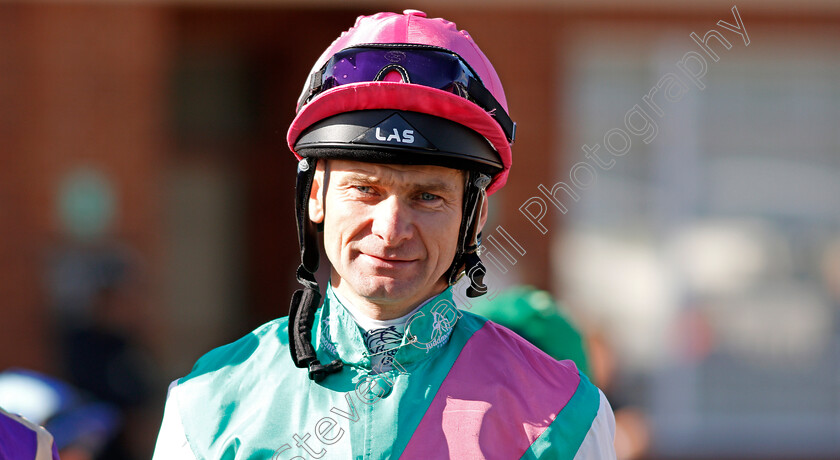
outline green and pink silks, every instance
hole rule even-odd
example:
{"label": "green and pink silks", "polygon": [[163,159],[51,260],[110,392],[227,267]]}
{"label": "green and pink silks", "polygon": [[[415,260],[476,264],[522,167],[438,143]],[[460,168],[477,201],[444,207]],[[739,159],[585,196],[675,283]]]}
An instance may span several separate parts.
{"label": "green and pink silks", "polygon": [[451,287],[424,305],[408,320],[403,340],[396,353],[392,369],[378,374],[372,366],[360,329],[329,288],[323,307],[317,311],[313,341],[320,361],[343,360],[344,369],[320,382],[310,380],[305,369],[295,368],[288,353],[287,319],[283,318],[268,323],[238,341],[210,352],[199,360],[191,373],[172,386],[154,460],[190,458],[204,459],[379,458],[435,459],[614,458],[612,447],[614,423],[609,405],[599,390],[569,361],[556,361],[510,331],[477,315],[455,309]]}

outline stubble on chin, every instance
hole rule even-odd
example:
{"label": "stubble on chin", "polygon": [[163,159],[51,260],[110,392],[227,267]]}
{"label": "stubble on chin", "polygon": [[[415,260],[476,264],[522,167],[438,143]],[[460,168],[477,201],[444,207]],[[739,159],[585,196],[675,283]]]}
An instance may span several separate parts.
{"label": "stubble on chin", "polygon": [[[420,280],[416,277],[398,279],[388,276],[368,273],[351,269],[351,274],[341,279],[341,283],[346,283],[343,290],[349,288],[353,293],[364,301],[382,307],[394,307],[405,308],[412,307],[446,288],[446,284],[442,277],[437,281]],[[416,287],[423,286],[429,288],[428,293]]]}

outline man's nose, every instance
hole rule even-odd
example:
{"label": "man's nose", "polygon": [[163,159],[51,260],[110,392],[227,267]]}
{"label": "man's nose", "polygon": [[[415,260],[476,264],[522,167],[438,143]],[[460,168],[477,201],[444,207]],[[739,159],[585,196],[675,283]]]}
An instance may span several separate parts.
{"label": "man's nose", "polygon": [[376,204],[373,216],[372,233],[384,240],[385,243],[390,246],[396,246],[411,237],[413,223],[411,213],[409,206],[401,201],[398,196],[392,195]]}

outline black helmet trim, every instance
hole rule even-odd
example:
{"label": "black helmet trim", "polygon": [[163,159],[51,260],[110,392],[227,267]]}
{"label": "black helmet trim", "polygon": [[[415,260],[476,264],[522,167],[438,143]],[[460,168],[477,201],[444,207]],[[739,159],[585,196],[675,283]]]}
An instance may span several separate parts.
{"label": "black helmet trim", "polygon": [[363,110],[343,113],[324,119],[308,128],[300,137],[295,145],[295,149],[302,157],[339,158],[381,163],[412,164],[428,164],[466,170],[474,170],[493,175],[503,170],[503,164],[498,154],[484,137],[472,130],[452,121],[422,113],[391,110]]}
{"label": "black helmet trim", "polygon": [[491,175],[498,170],[486,166],[481,167],[479,163],[474,163],[459,157],[450,157],[438,155],[416,155],[417,151],[407,151],[385,150],[378,148],[356,148],[322,147],[303,149],[299,151],[300,155],[305,158],[328,159],[341,159],[371,163],[417,165],[430,165],[462,170],[466,171],[473,170]]}

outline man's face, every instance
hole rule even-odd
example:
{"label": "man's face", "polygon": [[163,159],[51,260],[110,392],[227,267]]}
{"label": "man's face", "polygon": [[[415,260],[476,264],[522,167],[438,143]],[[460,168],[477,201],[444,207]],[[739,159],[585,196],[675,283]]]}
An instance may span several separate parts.
{"label": "man's face", "polygon": [[[442,291],[448,284],[443,275],[453,261],[461,220],[465,173],[458,170],[436,166],[394,165],[378,164],[341,160],[329,160],[328,174],[324,174],[324,161],[319,162],[309,202],[310,218],[315,222],[324,222],[324,244],[326,253],[332,265],[332,283],[334,288],[351,302],[379,319],[391,319],[404,315],[413,307]],[[324,201],[323,188],[326,184],[327,189]]]}

